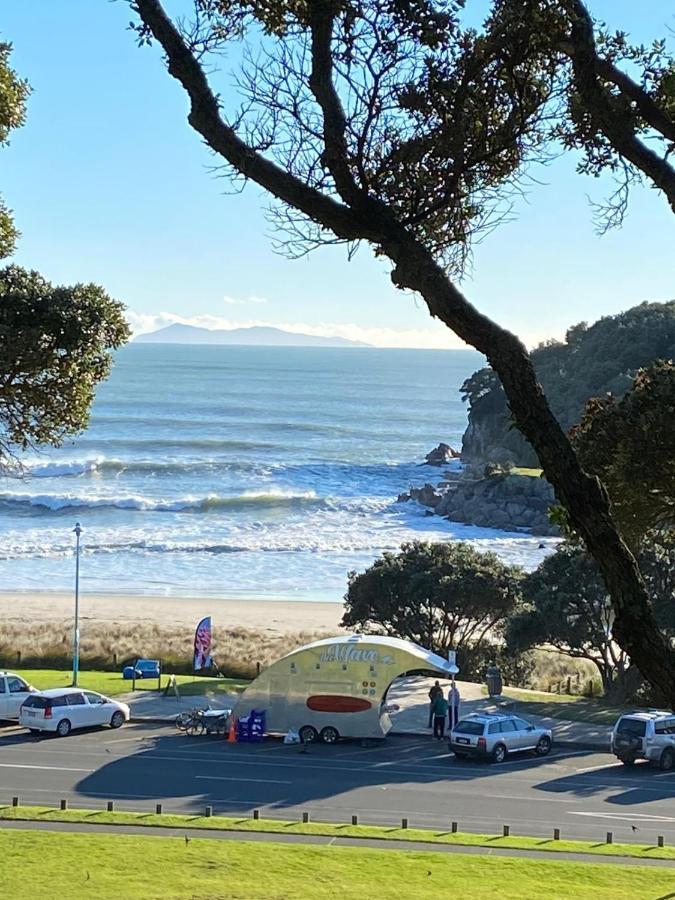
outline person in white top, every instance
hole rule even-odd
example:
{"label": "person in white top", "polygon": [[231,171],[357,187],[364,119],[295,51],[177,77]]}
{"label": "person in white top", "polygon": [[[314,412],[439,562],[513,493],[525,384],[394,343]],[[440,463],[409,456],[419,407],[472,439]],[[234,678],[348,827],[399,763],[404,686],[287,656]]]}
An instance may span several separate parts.
{"label": "person in white top", "polygon": [[448,705],[449,727],[451,731],[459,719],[459,713],[461,698],[459,691],[454,682],[448,692]]}

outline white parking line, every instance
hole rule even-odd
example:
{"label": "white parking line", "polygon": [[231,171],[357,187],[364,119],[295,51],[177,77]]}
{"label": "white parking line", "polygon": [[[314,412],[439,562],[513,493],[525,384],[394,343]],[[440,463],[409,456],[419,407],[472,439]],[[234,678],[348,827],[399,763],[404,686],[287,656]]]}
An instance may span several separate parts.
{"label": "white parking line", "polygon": [[289,785],[293,783],[291,780],[273,780],[249,778],[228,777],[222,776],[199,776],[199,775],[194,778],[200,780],[220,781],[237,782],[245,782],[267,784],[280,784]]}
{"label": "white parking line", "polygon": [[624,815],[612,813],[581,811],[569,811],[569,815],[573,815],[622,821],[637,822],[648,824],[651,822],[675,822],[675,817],[664,816],[636,813],[629,815]]}
{"label": "white parking line", "polygon": [[19,769],[41,770],[46,771],[82,772],[89,773],[96,771],[92,769],[59,767],[51,766],[47,766],[12,764],[0,764],[0,768]]}

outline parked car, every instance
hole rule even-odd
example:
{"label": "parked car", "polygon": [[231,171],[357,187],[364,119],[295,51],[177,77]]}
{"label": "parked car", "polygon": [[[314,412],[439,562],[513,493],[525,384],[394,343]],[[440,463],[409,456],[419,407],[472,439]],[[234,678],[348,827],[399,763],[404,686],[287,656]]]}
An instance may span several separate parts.
{"label": "parked car", "polygon": [[128,705],[108,698],[96,692],[77,688],[59,688],[33,693],[24,702],[20,709],[19,724],[26,727],[32,732],[52,732],[62,737],[67,736],[71,730],[103,725],[118,728],[130,719],[130,710]]}
{"label": "parked car", "polygon": [[664,771],[671,771],[675,766],[675,713],[657,710],[631,712],[621,716],[613,728],[611,739],[611,751],[626,765],[633,765],[637,759],[645,759],[658,766]]}
{"label": "parked car", "polygon": [[0,720],[17,720],[19,716],[19,711],[22,704],[36,689],[29,684],[20,676],[3,670],[0,674]]}
{"label": "parked car", "polygon": [[138,679],[151,678],[159,678],[161,669],[159,660],[145,659],[138,659],[133,665],[125,666],[122,672],[122,678],[129,680],[134,678]]}
{"label": "parked car", "polygon": [[552,745],[552,732],[546,728],[535,726],[517,716],[506,714],[472,714],[460,720],[450,733],[449,747],[459,759],[474,756],[500,763],[504,761],[508,754],[515,752],[533,751],[541,757],[549,753]]}

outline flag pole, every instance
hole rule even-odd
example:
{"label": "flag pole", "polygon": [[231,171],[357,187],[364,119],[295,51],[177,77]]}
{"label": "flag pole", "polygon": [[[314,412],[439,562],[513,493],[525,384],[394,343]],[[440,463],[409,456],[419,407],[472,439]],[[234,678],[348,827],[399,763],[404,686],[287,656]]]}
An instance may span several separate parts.
{"label": "flag pole", "polygon": [[74,624],[73,647],[73,667],[72,686],[77,688],[78,684],[80,645],[79,612],[79,572],[80,550],[80,537],[82,529],[78,521],[73,530],[76,536],[76,556],[75,579],[75,611]]}

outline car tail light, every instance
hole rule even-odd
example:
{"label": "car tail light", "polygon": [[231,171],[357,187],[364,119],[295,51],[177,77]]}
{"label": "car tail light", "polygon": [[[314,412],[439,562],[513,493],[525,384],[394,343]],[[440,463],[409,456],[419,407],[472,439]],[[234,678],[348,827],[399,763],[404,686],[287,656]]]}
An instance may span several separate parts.
{"label": "car tail light", "polygon": [[477,741],[477,749],[485,751],[487,747],[487,743],[485,737],[479,737]]}
{"label": "car tail light", "polygon": [[52,718],[52,707],[53,706],[49,705],[45,707],[44,712],[44,719],[48,719]]}

